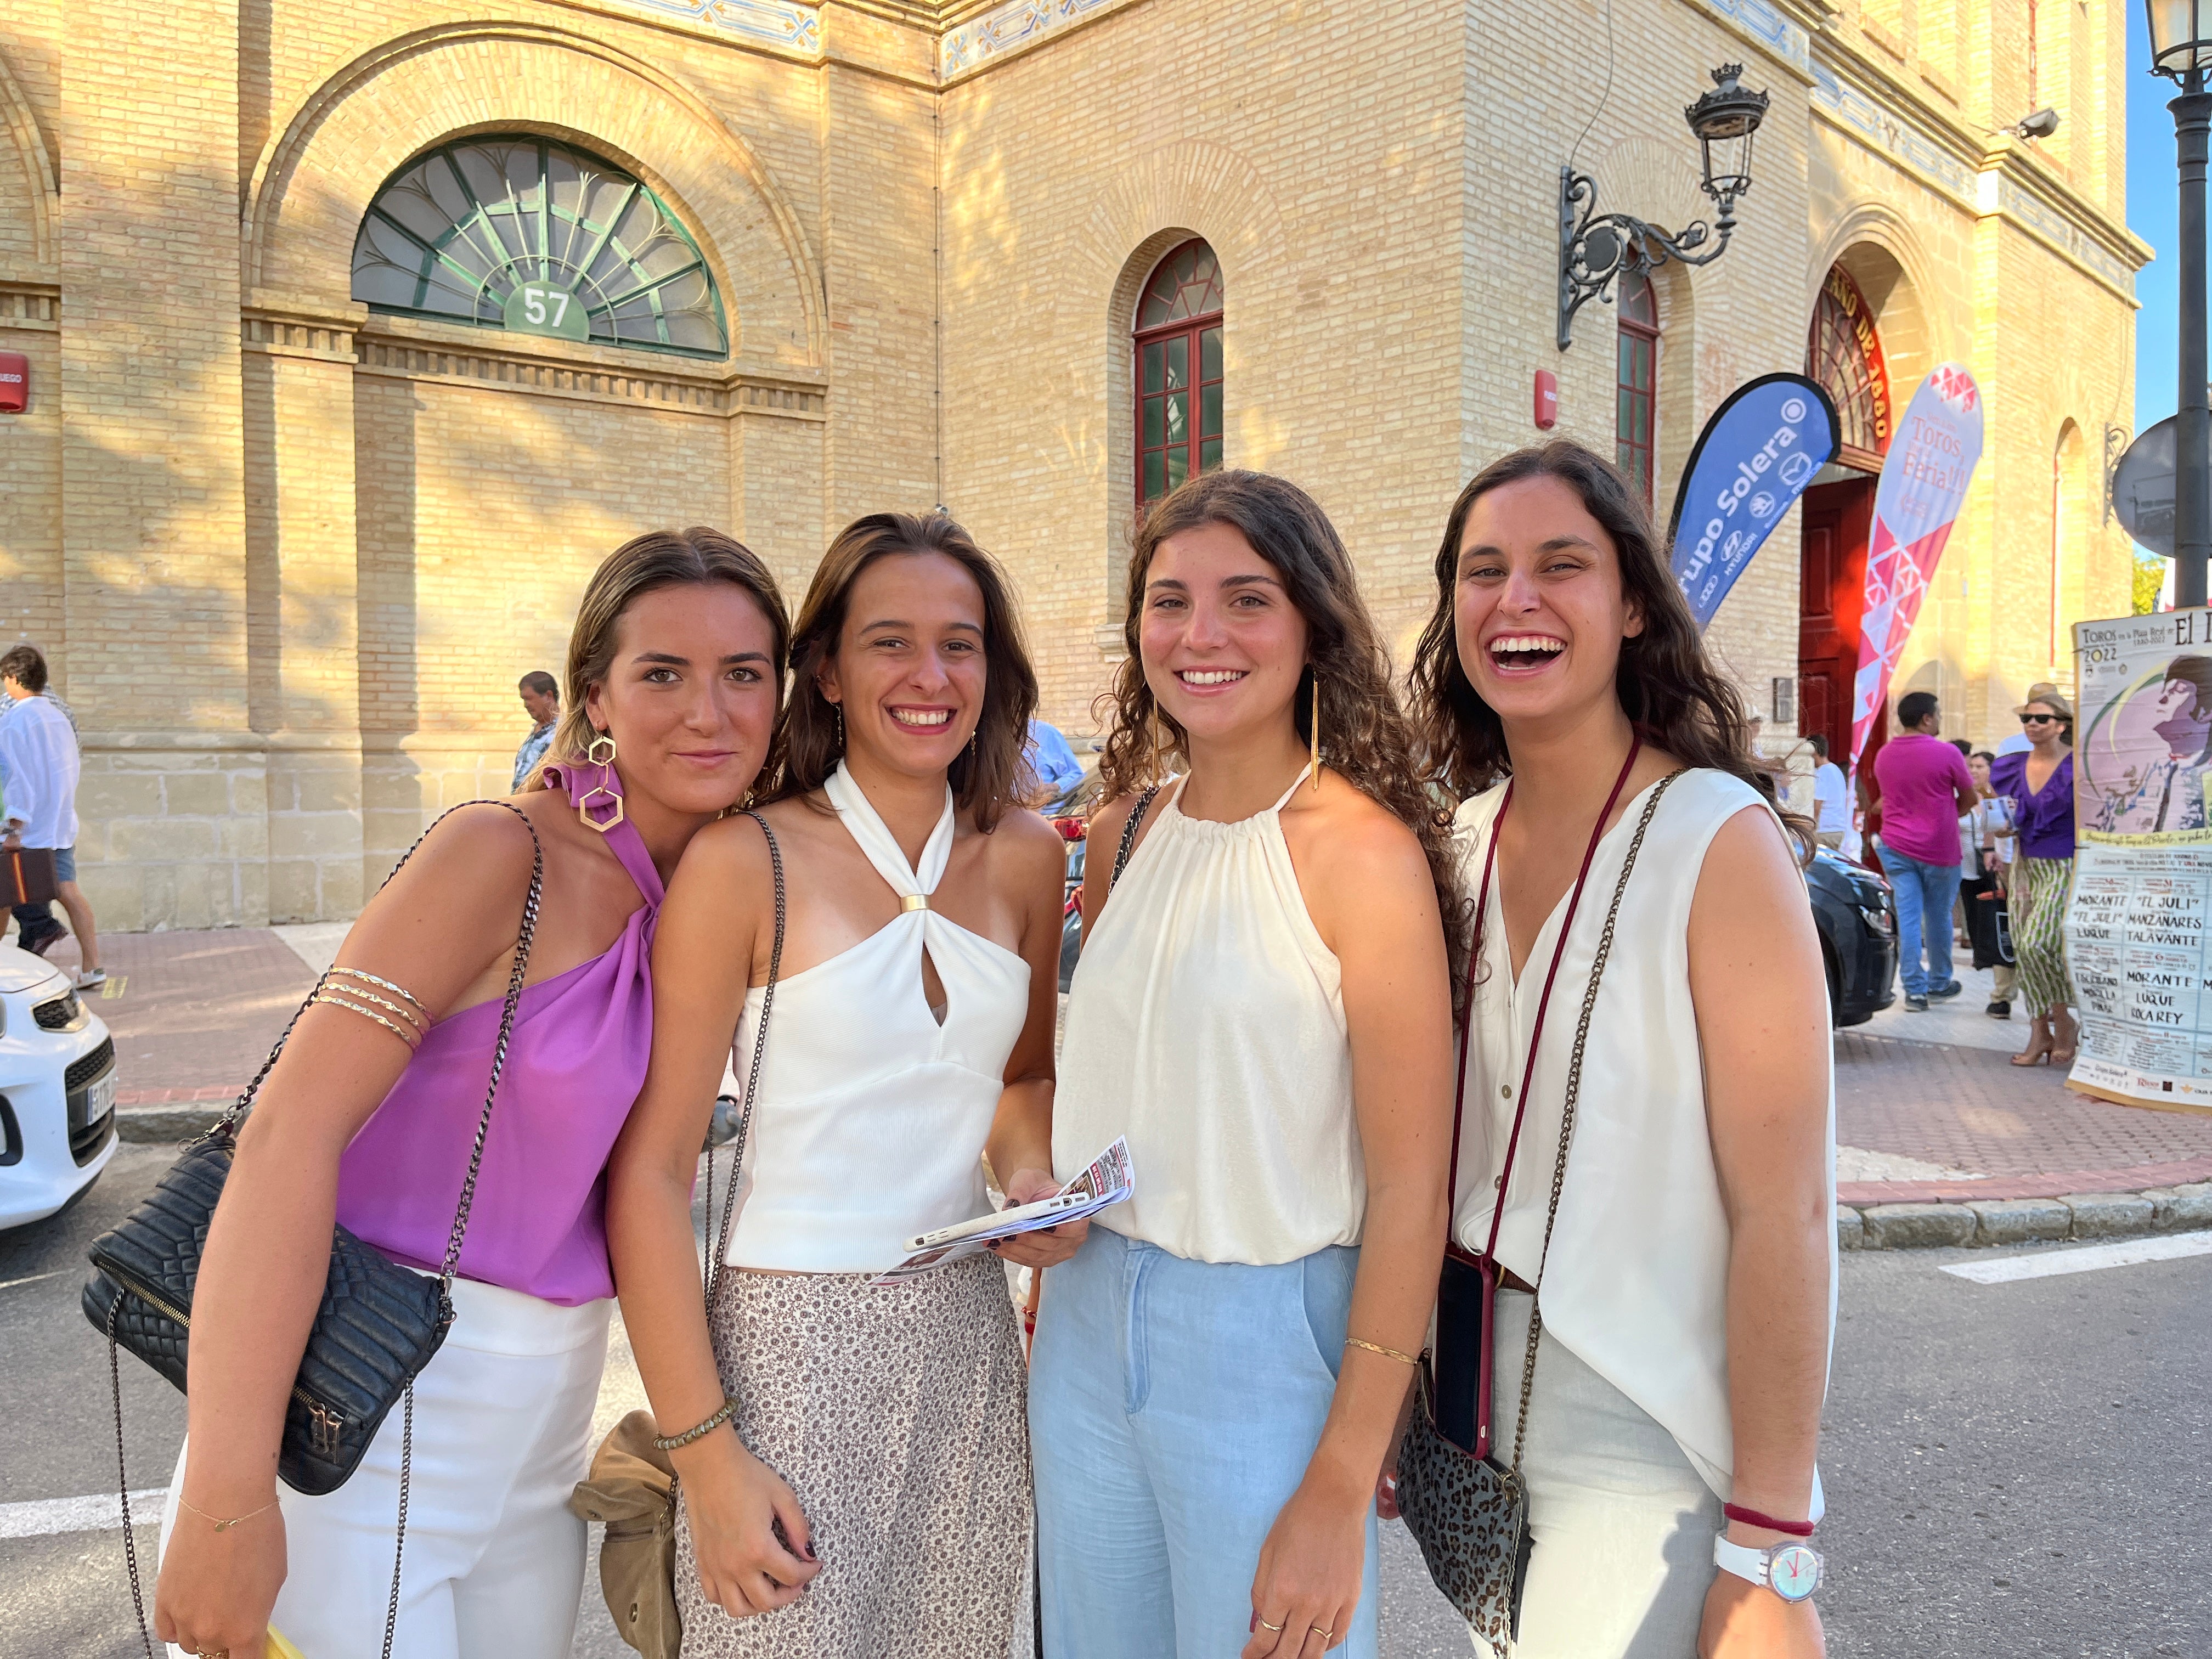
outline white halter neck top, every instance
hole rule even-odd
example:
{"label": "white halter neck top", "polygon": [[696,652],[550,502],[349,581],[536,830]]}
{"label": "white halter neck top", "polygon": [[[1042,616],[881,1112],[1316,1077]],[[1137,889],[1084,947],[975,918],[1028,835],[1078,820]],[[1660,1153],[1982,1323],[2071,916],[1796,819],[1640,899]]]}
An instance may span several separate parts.
{"label": "white halter neck top", "polygon": [[1271,808],[1232,823],[1193,819],[1180,811],[1181,783],[1160,808],[1087,939],[1072,984],[1055,1099],[1053,1142],[1055,1172],[1065,1180],[1117,1136],[1127,1137],[1136,1180],[1133,1198],[1100,1214],[1097,1223],[1189,1260],[1272,1266],[1361,1239],[1365,1200],[1365,1173],[1353,1109],[1350,1052],[1338,961],[1313,925],[1279,817],[1304,777]]}
{"label": "white halter neck top", "polygon": [[[1028,1014],[1030,968],[1022,957],[927,908],[948,863],[956,830],[951,791],[915,870],[842,763],[824,788],[843,825],[907,908],[871,937],[777,984],[728,1255],[732,1267],[828,1273],[877,1272],[897,1261],[906,1237],[984,1213],[989,1206],[979,1163],[1003,1087],[1005,1067]],[[750,991],[734,1050],[748,1064],[765,991]],[[929,1007],[921,972],[926,949],[946,996],[941,1024]],[[804,890],[793,884],[793,908],[807,902]]]}

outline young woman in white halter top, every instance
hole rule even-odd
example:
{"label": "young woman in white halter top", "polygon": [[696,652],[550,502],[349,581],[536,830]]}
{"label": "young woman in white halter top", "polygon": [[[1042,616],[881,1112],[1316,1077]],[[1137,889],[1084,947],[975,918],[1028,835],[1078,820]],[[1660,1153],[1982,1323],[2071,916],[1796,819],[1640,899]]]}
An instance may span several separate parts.
{"label": "young woman in white halter top", "polygon": [[[1486,896],[1469,997],[1454,1243],[1480,1253],[1493,1237],[1503,1277],[1492,1328],[1493,1460],[1520,1464],[1532,1540],[1513,1659],[1814,1659],[1820,1650],[1814,1553],[1802,1546],[1821,1510],[1814,1459],[1835,1307],[1832,1091],[1824,970],[1797,858],[1812,846],[1812,825],[1778,822],[1772,781],[1751,753],[1742,701],[1710,656],[1634,490],[1613,466],[1577,444],[1559,441],[1501,458],[1469,483],[1452,508],[1437,562],[1437,596],[1411,674],[1425,746],[1467,800],[1457,816],[1467,891]],[[1455,1297],[1438,1308],[1437,1352],[1479,1344],[1480,1317]],[[1514,1443],[1534,1305],[1538,1335],[1523,1446]],[[1565,1109],[1579,1014],[1589,1022],[1571,1131]],[[1612,943],[1583,1016],[1602,936]]]}
{"label": "young woman in white halter top", "polygon": [[[977,1255],[890,1288],[868,1282],[902,1257],[906,1237],[987,1212],[984,1158],[1014,1202],[1048,1195],[1063,842],[1017,801],[1036,687],[998,567],[950,520],[884,514],[857,520],[824,556],[795,629],[782,776],[765,811],[789,896],[780,975],[767,992],[775,931],[771,847],[758,824],[736,817],[705,830],[671,883],[655,951],[656,1036],[651,1075],[613,1162],[607,1210],[624,1317],[657,1421],[672,1437],[706,1426],[672,1451],[680,1479],[676,1583],[685,1656],[827,1659],[1001,1659],[1030,1650],[1033,1534],[1021,1347],[1000,1256]],[[768,1030],[724,1271],[705,1319],[690,1212],[696,1158],[733,1036],[742,1076],[766,1005]],[[1074,1252],[1079,1226],[1008,1243],[1002,1257],[1042,1267]]]}
{"label": "young woman in white halter top", "polygon": [[[1037,1471],[1044,1644],[1052,1659],[1317,1659],[1327,1650],[1371,1659],[1377,1647],[1375,1485],[1422,1343],[1443,1240],[1450,1012],[1437,886],[1451,884],[1440,817],[1418,784],[1383,654],[1342,544],[1318,506],[1285,480],[1220,471],[1188,483],[1149,511],[1131,563],[1125,665],[1102,773],[1123,794],[1094,822],[1084,902],[1089,932],[1071,994],[1053,1142],[1057,1164],[1069,1173],[1116,1135],[1129,1141],[1135,1196],[1101,1214],[1075,1260],[1047,1273],[1032,1353],[1031,1425]],[[1186,769],[1162,789],[1158,739]],[[1127,830],[1134,848],[1116,883],[1113,854]]]}

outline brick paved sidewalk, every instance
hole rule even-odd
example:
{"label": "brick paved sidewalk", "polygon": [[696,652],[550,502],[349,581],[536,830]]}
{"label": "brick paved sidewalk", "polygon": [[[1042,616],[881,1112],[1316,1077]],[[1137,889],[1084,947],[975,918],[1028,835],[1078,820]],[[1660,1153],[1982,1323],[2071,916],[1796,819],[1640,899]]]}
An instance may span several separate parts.
{"label": "brick paved sidewalk", "polygon": [[[2129,1191],[2212,1179],[2212,1117],[2112,1105],[2066,1091],[2062,1075],[2046,1067],[2012,1068],[2002,1048],[1900,1039],[1893,1031],[1953,1035],[1941,1022],[1925,1019],[1838,1032],[1835,1046],[1838,1143],[1850,1149],[1838,1195],[1846,1204],[2053,1196],[2089,1191]],[[122,995],[94,1005],[114,1033],[121,1070],[118,1105],[146,1108],[231,1099],[250,1078],[314,977],[312,969],[276,932],[264,929],[107,935],[101,943],[111,975],[122,980]],[[335,928],[287,931],[309,954],[334,946]],[[2025,1039],[2025,1028],[1991,1025],[1995,1042]],[[74,942],[62,942],[52,959],[74,967]],[[1852,1179],[1852,1170],[1873,1164],[1886,1179]]]}

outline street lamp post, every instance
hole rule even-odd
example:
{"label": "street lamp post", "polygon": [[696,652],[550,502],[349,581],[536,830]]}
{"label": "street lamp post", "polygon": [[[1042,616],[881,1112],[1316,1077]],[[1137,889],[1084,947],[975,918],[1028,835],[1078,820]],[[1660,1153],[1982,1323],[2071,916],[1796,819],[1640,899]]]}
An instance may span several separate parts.
{"label": "street lamp post", "polygon": [[1715,85],[1685,110],[1685,119],[1701,146],[1701,188],[1718,210],[1712,228],[1699,221],[1675,234],[1625,213],[1596,213],[1596,180],[1566,164],[1560,171],[1559,282],[1557,345],[1564,352],[1571,343],[1571,319],[1585,302],[1603,294],[1624,271],[1650,270],[1671,259],[1686,265],[1706,265],[1724,253],[1735,227],[1735,204],[1750,189],[1753,138],[1769,106],[1768,94],[1741,87],[1741,64],[1728,64],[1710,72]]}
{"label": "street lamp post", "polygon": [[2180,608],[2206,604],[2208,556],[2212,556],[2212,406],[2207,406],[2206,180],[2209,143],[2212,143],[2212,95],[2206,93],[2206,70],[2212,66],[2212,0],[2146,0],[2154,72],[2173,79],[2183,89],[2168,105],[2176,123],[2179,191],[2178,272],[2180,295],[2175,500],[2175,603]]}

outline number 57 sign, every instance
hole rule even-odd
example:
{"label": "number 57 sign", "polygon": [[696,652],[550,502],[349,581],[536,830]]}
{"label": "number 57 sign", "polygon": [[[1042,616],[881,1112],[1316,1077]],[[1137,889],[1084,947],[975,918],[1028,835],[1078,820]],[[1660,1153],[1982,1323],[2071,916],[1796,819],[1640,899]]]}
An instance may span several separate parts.
{"label": "number 57 sign", "polygon": [[576,295],[563,288],[540,283],[526,283],[519,286],[506,301],[503,313],[504,326],[510,331],[554,337],[581,342],[588,338],[589,329],[584,305]]}

